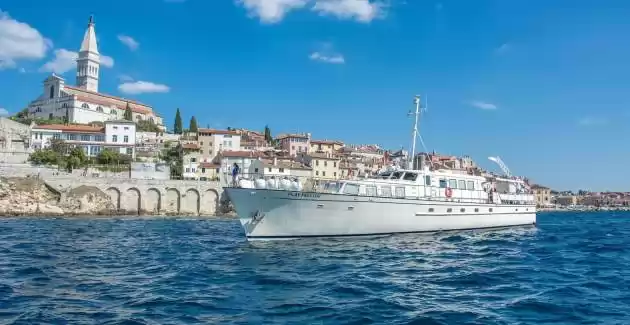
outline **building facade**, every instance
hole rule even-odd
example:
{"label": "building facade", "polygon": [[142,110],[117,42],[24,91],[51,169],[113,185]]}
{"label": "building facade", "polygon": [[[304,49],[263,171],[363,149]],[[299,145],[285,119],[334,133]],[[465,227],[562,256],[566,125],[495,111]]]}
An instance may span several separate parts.
{"label": "building facade", "polygon": [[35,150],[48,148],[55,139],[62,140],[67,144],[78,147],[83,149],[87,156],[93,157],[98,155],[103,149],[108,149],[118,153],[128,155],[135,159],[135,130],[136,126],[133,122],[121,120],[122,121],[105,121],[104,127],[85,125],[60,125],[56,124],[46,125],[36,125],[31,128],[31,148]]}
{"label": "building facade", "polygon": [[310,147],[309,152],[322,153],[332,155],[336,154],[344,145],[341,141],[319,140],[310,140]]}
{"label": "building facade", "polygon": [[536,204],[539,207],[545,207],[551,205],[551,191],[549,188],[539,185],[532,185],[531,187],[533,191],[535,196]]}
{"label": "building facade", "polygon": [[286,151],[289,155],[294,157],[300,154],[304,154],[309,152],[310,146],[310,140],[311,136],[309,132],[304,134],[289,134],[281,135],[276,138],[279,141],[281,150]]}
{"label": "building facade", "polygon": [[312,168],[312,172],[311,176],[315,179],[320,180],[336,180],[341,178],[340,159],[334,155],[314,153],[308,154],[301,154],[298,159],[300,161],[311,168]]}
{"label": "building facade", "polygon": [[239,151],[241,148],[241,137],[238,131],[220,130],[199,128],[197,135],[197,141],[201,149],[201,152],[204,162],[213,162],[221,151]]}
{"label": "building facade", "polygon": [[124,113],[127,107],[131,108],[134,121],[147,120],[152,122],[164,130],[162,118],[149,106],[129,99],[99,93],[100,55],[98,51],[93,19],[91,17],[78,55],[76,73],[76,86],[65,85],[65,80],[61,77],[53,74],[44,80],[42,94],[36,99],[30,102],[27,108],[29,117],[45,119],[63,119],[70,123],[86,124],[97,121],[102,122],[110,120],[119,120],[124,118]]}

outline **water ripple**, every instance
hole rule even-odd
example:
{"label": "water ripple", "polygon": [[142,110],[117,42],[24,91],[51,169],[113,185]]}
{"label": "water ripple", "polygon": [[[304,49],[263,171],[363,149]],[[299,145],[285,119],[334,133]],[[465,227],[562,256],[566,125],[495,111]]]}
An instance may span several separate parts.
{"label": "water ripple", "polygon": [[89,220],[65,219],[1,219],[0,227],[0,323],[9,324],[327,324],[630,324],[630,229],[630,213],[587,213],[581,214],[540,214],[538,228],[517,228],[504,230],[393,236],[359,239],[336,239],[246,243],[237,222],[230,220],[107,219]]}

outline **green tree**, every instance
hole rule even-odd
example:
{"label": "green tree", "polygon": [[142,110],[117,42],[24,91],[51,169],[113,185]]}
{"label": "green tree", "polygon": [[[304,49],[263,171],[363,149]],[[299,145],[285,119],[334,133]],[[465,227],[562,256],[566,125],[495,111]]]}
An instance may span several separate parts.
{"label": "green tree", "polygon": [[129,102],[127,102],[124,114],[124,119],[129,121],[133,121],[133,115]]}
{"label": "green tree", "polygon": [[171,146],[163,150],[161,154],[161,158],[168,163],[171,169],[171,179],[181,179],[183,174],[183,148],[180,143],[175,146]]}
{"label": "green tree", "polygon": [[191,121],[190,119],[189,131],[192,132],[198,132],[197,120],[196,120],[195,116],[192,116]]}
{"label": "green tree", "polygon": [[265,140],[267,143],[271,143],[273,139],[272,137],[270,128],[266,125],[264,130],[264,134]]}
{"label": "green tree", "polygon": [[136,128],[137,132],[160,132],[159,128],[155,123],[150,120],[141,120],[136,123]]}
{"label": "green tree", "polygon": [[175,119],[173,132],[176,134],[182,134],[183,129],[182,122],[182,121],[179,108],[177,108]]}
{"label": "green tree", "polygon": [[61,156],[62,156],[66,155],[69,151],[69,147],[68,146],[63,140],[59,139],[51,139],[49,148],[54,152]]}

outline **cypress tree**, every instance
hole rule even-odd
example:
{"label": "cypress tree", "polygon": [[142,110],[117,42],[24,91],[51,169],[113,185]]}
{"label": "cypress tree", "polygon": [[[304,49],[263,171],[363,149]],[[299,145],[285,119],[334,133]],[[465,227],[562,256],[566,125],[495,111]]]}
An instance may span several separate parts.
{"label": "cypress tree", "polygon": [[174,130],[173,130],[175,134],[182,134],[183,130],[182,121],[179,108],[177,108],[175,119],[174,128]]}
{"label": "cypress tree", "polygon": [[133,121],[133,116],[131,108],[129,104],[130,103],[127,103],[126,108],[124,114],[124,119],[129,121]]}
{"label": "cypress tree", "polygon": [[192,116],[189,127],[189,132],[198,132],[198,128],[197,123],[195,116]]}

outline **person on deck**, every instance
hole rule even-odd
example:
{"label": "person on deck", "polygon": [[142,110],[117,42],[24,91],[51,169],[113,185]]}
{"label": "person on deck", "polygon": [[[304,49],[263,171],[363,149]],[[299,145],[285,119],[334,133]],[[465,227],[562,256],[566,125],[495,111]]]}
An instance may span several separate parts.
{"label": "person on deck", "polygon": [[233,182],[233,186],[237,186],[237,182],[238,176],[240,169],[238,165],[239,164],[234,163],[233,165],[232,172]]}

